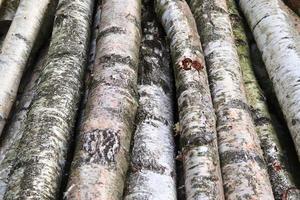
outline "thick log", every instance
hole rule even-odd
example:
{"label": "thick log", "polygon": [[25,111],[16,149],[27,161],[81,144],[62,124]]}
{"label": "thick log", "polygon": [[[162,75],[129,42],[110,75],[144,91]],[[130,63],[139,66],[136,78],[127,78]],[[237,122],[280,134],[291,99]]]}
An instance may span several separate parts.
{"label": "thick log", "polygon": [[195,16],[204,50],[206,60],[214,107],[217,115],[217,123],[218,141],[225,195],[226,199],[274,199],[263,155],[247,101],[241,71],[238,54],[235,45],[229,16],[227,6],[225,0],[212,1],[206,0],[190,0],[190,6]]}
{"label": "thick log", "polygon": [[176,89],[178,98],[179,124],[178,131],[181,137],[182,158],[184,168],[186,199],[224,199],[218,152],[216,125],[216,119],[211,99],[204,58],[200,41],[195,21],[189,8],[185,1],[177,0],[156,0],[156,11],[161,20],[170,41],[170,45],[175,75]]}
{"label": "thick log", "polygon": [[24,132],[25,124],[30,106],[36,93],[37,82],[41,72],[45,59],[48,50],[48,46],[42,50],[40,54],[37,62],[34,67],[29,83],[26,86],[18,104],[15,113],[8,126],[7,131],[4,132],[2,136],[3,136],[0,145],[0,199],[3,199],[4,194],[6,190],[9,179],[9,175],[12,173],[13,165],[17,155],[17,149]]}
{"label": "thick log", "polygon": [[17,158],[13,166],[14,170],[10,178],[7,190],[3,199],[56,199],[58,193],[68,148],[72,133],[81,90],[84,69],[86,64],[89,44],[89,39],[93,9],[93,0],[60,0],[58,5],[51,42],[44,66],[39,79],[36,93],[28,114],[23,135],[17,151]]}
{"label": "thick log", "polygon": [[[130,172],[128,178],[124,200],[146,199],[153,199],[176,200],[175,158],[174,140],[173,136],[174,116],[175,111],[173,101],[174,90],[173,86],[172,69],[170,63],[169,49],[165,40],[163,31],[155,19],[154,8],[152,3],[144,1],[142,12],[142,26],[143,34],[140,52],[139,82],[138,86],[139,100],[139,106],[136,121],[136,130],[133,141],[133,147],[131,155],[131,161]],[[157,182],[160,184],[158,188]]]}
{"label": "thick log", "polygon": [[241,0],[239,4],[245,16],[254,35],[256,42],[264,60],[269,76],[273,83],[276,94],[291,133],[300,160],[300,81],[300,73],[298,69],[300,62],[300,46],[299,33],[290,19],[288,13],[279,5],[282,3],[277,0],[272,0],[268,1],[264,0],[258,2],[251,0],[249,1]]}
{"label": "thick log", "polygon": [[247,99],[250,106],[256,129],[265,158],[272,187],[275,199],[281,200],[284,193],[290,188],[294,188],[295,184],[290,173],[287,171],[287,167],[284,161],[287,155],[283,151],[280,145],[279,140],[271,119],[265,99],[254,74],[250,57],[250,51],[244,27],[243,21],[238,11],[234,0],[227,0],[227,4],[229,8],[229,12],[235,41],[242,71],[243,79],[245,87]]}
{"label": "thick log", "polygon": [[137,73],[139,57],[139,48],[141,36],[140,30],[141,14],[141,4],[140,0],[103,0],[99,31],[97,42],[97,46],[96,61],[94,66],[92,79],[85,116],[77,140],[75,154],[71,169],[71,173],[65,197],[68,199],[91,199],[114,200],[121,199],[123,193],[124,183],[128,167],[129,151],[131,136],[134,130],[134,121],[137,108]]}
{"label": "thick log", "polygon": [[34,46],[40,36],[42,27],[46,20],[50,20],[48,16],[53,13],[49,11],[56,5],[56,1],[45,0],[45,1],[26,0],[21,2],[16,14],[3,43],[0,54],[0,82],[1,80],[0,89],[0,134],[1,134],[6,123],[7,118],[9,117],[10,111],[15,100],[21,78]]}

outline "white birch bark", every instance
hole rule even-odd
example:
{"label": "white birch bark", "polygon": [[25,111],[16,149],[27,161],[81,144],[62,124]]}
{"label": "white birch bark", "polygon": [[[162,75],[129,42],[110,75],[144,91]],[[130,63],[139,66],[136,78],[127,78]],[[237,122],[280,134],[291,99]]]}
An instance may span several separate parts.
{"label": "white birch bark", "polygon": [[170,62],[169,50],[165,41],[163,32],[155,18],[153,3],[143,1],[142,27],[143,33],[142,42],[140,50],[139,83],[138,87],[139,99],[139,106],[136,119],[137,126],[133,141],[133,147],[131,155],[131,163],[124,200],[130,200],[141,199],[158,200],[162,199],[167,200],[176,200],[175,155],[173,132],[174,120],[174,109],[173,98],[174,92],[172,75],[172,70]]}
{"label": "white birch bark", "polygon": [[258,47],[262,54],[269,76],[273,83],[276,94],[291,133],[298,155],[299,160],[300,158],[300,72],[298,68],[300,64],[300,34],[295,28],[287,12],[281,8],[279,0],[262,0],[258,1],[250,0],[241,0],[240,5],[242,10],[245,15],[256,40]]}
{"label": "white birch bark", "polygon": [[97,46],[96,61],[94,66],[90,92],[88,99],[86,112],[77,141],[74,159],[72,163],[71,173],[66,193],[66,199],[92,199],[115,200],[122,198],[125,178],[128,167],[129,151],[131,136],[134,129],[134,121],[137,108],[137,73],[139,57],[139,48],[141,35],[140,31],[141,13],[141,4],[140,0],[103,0],[99,31],[97,42]]}
{"label": "white birch bark", "polygon": [[30,0],[26,0],[21,2],[18,9],[14,19],[10,27],[8,32],[2,45],[0,56],[0,128],[0,135],[4,127],[12,106],[15,100],[18,88],[22,75],[31,52],[35,42],[41,29],[43,23],[43,19],[47,19],[46,15],[48,15],[47,10],[52,7],[55,1],[46,0],[40,1]]}
{"label": "white birch bark", "polygon": [[201,45],[195,21],[189,8],[185,1],[177,0],[156,0],[156,11],[166,31],[167,35],[170,40],[170,45],[175,75],[175,79],[178,99],[179,119],[179,133],[181,137],[182,157],[184,169],[186,198],[189,200],[196,199],[224,199],[218,152],[216,126],[216,121],[209,88],[205,64]]}
{"label": "white birch bark", "polygon": [[247,98],[252,114],[254,121],[266,162],[270,179],[272,186],[275,199],[281,200],[284,193],[290,188],[294,188],[295,184],[290,173],[288,172],[286,164],[284,160],[287,155],[283,152],[276,132],[271,120],[267,105],[265,101],[253,71],[250,56],[250,51],[245,33],[244,25],[234,0],[226,0],[229,7],[230,20],[232,25],[234,37],[238,52],[246,93]]}
{"label": "white birch bark", "polygon": [[217,126],[219,150],[222,170],[222,174],[224,185],[225,199],[274,199],[271,186],[259,141],[251,116],[250,110],[246,100],[246,95],[245,93],[239,60],[233,38],[231,25],[225,0],[190,0],[190,6],[195,16],[203,45],[205,54],[214,107],[217,115]]}
{"label": "white birch bark", "polygon": [[13,166],[13,170],[4,199],[56,199],[58,193],[68,148],[72,133],[79,100],[84,69],[87,59],[91,21],[93,10],[93,0],[60,0],[58,5],[51,42],[44,67],[39,78],[35,96],[28,114],[23,135],[17,151],[17,158]]}

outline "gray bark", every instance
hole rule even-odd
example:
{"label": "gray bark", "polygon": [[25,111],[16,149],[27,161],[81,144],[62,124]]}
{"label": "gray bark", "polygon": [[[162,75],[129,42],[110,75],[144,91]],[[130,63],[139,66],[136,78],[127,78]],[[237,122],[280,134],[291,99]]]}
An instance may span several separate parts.
{"label": "gray bark", "polygon": [[74,121],[80,97],[80,92],[84,69],[86,63],[89,44],[89,39],[94,0],[60,0],[58,5],[51,42],[44,67],[39,78],[35,96],[28,114],[23,135],[17,151],[17,158],[13,166],[14,170],[10,178],[7,190],[3,199],[56,199],[59,187],[68,148],[74,124]]}

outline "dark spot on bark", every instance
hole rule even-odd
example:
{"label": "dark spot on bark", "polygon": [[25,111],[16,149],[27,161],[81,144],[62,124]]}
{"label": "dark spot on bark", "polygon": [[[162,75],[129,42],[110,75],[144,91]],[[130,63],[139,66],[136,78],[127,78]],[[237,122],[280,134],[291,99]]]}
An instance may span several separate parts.
{"label": "dark spot on bark", "polygon": [[141,27],[141,25],[139,20],[134,16],[129,13],[126,17],[129,21],[131,21],[139,30]]}
{"label": "dark spot on bark", "polygon": [[14,35],[16,36],[16,37],[22,40],[26,43],[27,46],[28,44],[28,40],[20,34],[18,33]]}
{"label": "dark spot on bark", "polygon": [[271,15],[267,15],[263,17],[253,26],[252,31],[256,30],[255,29],[259,24],[259,23]]}
{"label": "dark spot on bark", "polygon": [[108,165],[114,164],[116,154],[119,152],[120,148],[120,131],[116,131],[111,129],[107,129],[101,130],[97,129],[92,131],[84,133],[83,138],[83,143],[82,148],[88,155],[84,162],[91,163],[99,163],[103,164]]}
{"label": "dark spot on bark", "polygon": [[251,161],[249,162],[255,162],[259,165],[261,169],[265,169],[265,162],[263,158],[260,155],[253,152],[247,152],[242,150],[240,151],[227,151],[222,154],[221,155],[221,160],[222,166],[225,166],[232,163],[238,163]]}
{"label": "dark spot on bark", "polygon": [[179,66],[183,66],[181,68],[185,70],[190,70],[192,67],[198,71],[201,71],[199,70],[203,69],[204,66],[200,63],[199,62],[194,60],[193,62],[193,60],[189,58],[186,58],[181,61],[181,65]]}
{"label": "dark spot on bark", "polygon": [[109,34],[126,34],[126,30],[125,29],[121,27],[120,27],[115,26],[111,27],[107,29],[103,30],[100,32],[99,33],[96,40],[98,41],[101,38]]}
{"label": "dark spot on bark", "polygon": [[197,146],[201,146],[209,144],[213,142],[216,138],[215,133],[213,132],[208,132],[204,131],[202,132],[194,132],[193,134],[185,135],[181,134],[181,144],[184,148]]}
{"label": "dark spot on bark", "polygon": [[293,126],[296,125],[297,121],[296,119],[292,119],[291,123],[292,123]]}
{"label": "dark spot on bark", "polygon": [[105,55],[99,58],[99,62],[101,63],[105,63],[107,65],[105,66],[111,67],[109,66],[114,65],[118,63],[121,64],[127,65],[131,68],[135,70],[136,70],[137,66],[137,63],[129,56],[124,56],[116,54],[112,54],[108,55]]}

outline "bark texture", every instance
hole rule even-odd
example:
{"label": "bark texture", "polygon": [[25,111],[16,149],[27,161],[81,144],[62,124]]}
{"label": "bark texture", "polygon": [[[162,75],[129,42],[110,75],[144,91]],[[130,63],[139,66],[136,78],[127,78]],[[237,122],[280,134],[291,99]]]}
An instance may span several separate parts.
{"label": "bark texture", "polygon": [[271,186],[259,141],[251,116],[250,110],[246,100],[246,96],[242,77],[240,64],[233,38],[231,25],[225,0],[215,0],[211,1],[205,0],[190,0],[190,6],[195,16],[204,49],[213,99],[214,106],[217,116],[217,127],[220,158],[221,159],[222,173],[224,184],[224,190],[226,199],[274,199]]}
{"label": "bark texture", "polygon": [[280,104],[295,144],[299,159],[300,159],[300,81],[300,73],[298,69],[300,62],[300,46],[299,33],[295,28],[292,21],[290,19],[288,13],[279,6],[281,2],[277,0],[266,1],[264,0],[258,2],[251,0],[250,1],[242,0],[240,2],[241,8],[247,19],[256,41],[259,49],[262,53],[262,56],[266,66],[269,76],[273,83],[278,100]]}
{"label": "bark texture", "polygon": [[227,4],[229,8],[230,19],[232,24],[234,37],[238,52],[247,98],[258,135],[267,165],[269,175],[272,186],[275,199],[281,200],[284,193],[290,188],[294,188],[295,184],[292,179],[292,177],[286,169],[286,164],[284,161],[285,155],[281,147],[274,127],[273,127],[271,119],[265,99],[254,74],[250,57],[250,51],[242,19],[238,11],[234,0],[227,0]]}
{"label": "bark texture", "polygon": [[[127,188],[124,200],[146,199],[157,200],[163,199],[166,200],[176,200],[175,158],[175,154],[173,134],[174,118],[173,89],[172,70],[170,62],[169,50],[165,41],[163,32],[154,17],[153,4],[148,2],[144,1],[143,7],[142,24],[143,35],[140,53],[141,61],[139,69],[139,83],[138,87],[139,101],[139,105],[136,122],[137,126],[134,138],[133,147],[131,155],[131,164],[127,184]],[[158,188],[157,182],[160,184]]]}
{"label": "bark texture", "polygon": [[56,199],[59,187],[68,147],[69,142],[72,134],[75,116],[80,96],[84,67],[86,63],[89,44],[89,38],[93,6],[93,0],[60,0],[57,10],[51,42],[44,67],[39,78],[35,96],[27,117],[25,128],[17,153],[17,158],[13,166],[14,170],[10,178],[8,188],[3,199]]}
{"label": "bark texture", "polygon": [[20,2],[20,0],[5,0],[0,8],[0,35],[3,34],[5,34],[9,28],[10,25],[15,15],[17,9]]}
{"label": "bark texture", "polygon": [[50,15],[49,8],[50,10],[57,1],[44,0],[44,1],[27,0],[21,2],[18,10],[2,45],[0,56],[0,78],[1,82],[0,87],[0,134],[1,134],[13,104],[15,100],[19,84],[24,70],[31,53],[33,47],[40,33],[42,25],[46,19],[48,19],[47,15]]}
{"label": "bark texture", "polygon": [[179,113],[179,124],[178,131],[181,137],[182,157],[184,169],[186,197],[188,199],[224,199],[218,152],[216,126],[216,119],[211,99],[207,76],[202,49],[195,21],[189,8],[185,1],[175,0],[156,0],[156,11],[166,31],[167,35],[170,40],[171,51],[174,69]]}
{"label": "bark texture", "polygon": [[37,62],[34,68],[33,73],[29,82],[26,86],[23,93],[14,115],[9,124],[7,131],[4,131],[0,146],[0,199],[3,199],[4,194],[6,190],[9,179],[9,176],[12,172],[14,162],[16,158],[18,146],[23,135],[24,130],[28,112],[31,104],[36,93],[37,82],[41,72],[43,65],[45,61],[45,57],[48,50],[48,48],[43,49]]}
{"label": "bark texture", "polygon": [[95,66],[94,67],[90,92],[86,108],[86,112],[77,141],[77,145],[71,170],[71,174],[66,193],[66,199],[103,199],[116,200],[121,198],[123,194],[124,182],[128,167],[129,151],[131,136],[134,129],[134,121],[137,108],[137,74],[139,55],[139,48],[141,37],[140,29],[141,13],[141,4],[140,0],[103,0],[99,34],[97,40],[97,49]]}

